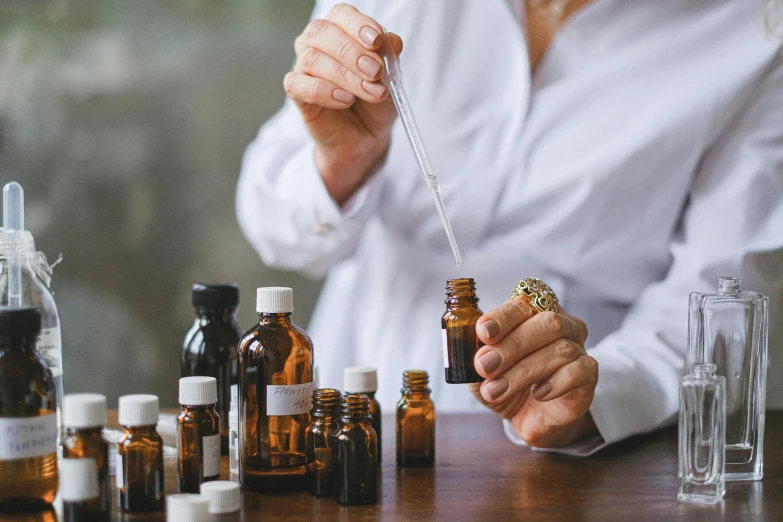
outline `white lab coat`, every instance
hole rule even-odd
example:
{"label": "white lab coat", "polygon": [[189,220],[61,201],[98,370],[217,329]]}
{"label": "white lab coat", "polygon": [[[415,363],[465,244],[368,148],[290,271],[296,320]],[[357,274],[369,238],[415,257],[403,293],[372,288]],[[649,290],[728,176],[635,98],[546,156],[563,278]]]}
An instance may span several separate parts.
{"label": "white lab coat", "polygon": [[[345,365],[369,365],[379,367],[379,401],[388,413],[398,401],[402,370],[422,367],[430,372],[434,401],[439,412],[485,411],[464,386],[444,384],[440,322],[447,278],[474,277],[483,311],[499,306],[522,277],[537,276],[554,287],[565,310],[587,321],[589,353],[599,362],[599,380],[591,413],[606,444],[653,429],[671,420],[678,410],[678,380],[683,374],[686,345],[688,292],[711,290],[718,275],[740,275],[744,288],[770,293],[772,314],[779,314],[783,282],[783,65],[780,41],[765,35],[763,0],[594,0],[565,23],[531,79],[521,8],[514,0],[381,0],[354,2],[359,9],[402,36],[404,82],[430,156],[465,261],[462,269],[455,268],[446,239],[398,119],[386,163],[343,209],[331,200],[314,165],[312,141],[295,106],[290,101],[264,126],[245,154],[237,194],[237,220],[265,264],[328,277],[310,327],[323,385],[341,388]],[[773,369],[769,391],[782,397],[779,367]],[[314,17],[324,17],[333,2],[318,2]],[[773,365],[781,362],[776,337],[770,345]]]}

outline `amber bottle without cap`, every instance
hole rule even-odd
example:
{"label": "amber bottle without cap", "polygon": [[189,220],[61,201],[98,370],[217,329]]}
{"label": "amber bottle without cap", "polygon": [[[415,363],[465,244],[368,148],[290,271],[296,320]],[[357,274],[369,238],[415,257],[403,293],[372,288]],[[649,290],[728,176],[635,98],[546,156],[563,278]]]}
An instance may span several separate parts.
{"label": "amber bottle without cap", "polygon": [[184,340],[181,358],[181,377],[200,376],[216,377],[218,394],[217,411],[221,421],[221,454],[228,454],[229,438],[228,415],[231,386],[238,384],[238,366],[237,345],[243,333],[235,319],[239,302],[239,290],[235,284],[210,285],[194,284],[192,288],[192,303],[197,315],[196,320]]}
{"label": "amber bottle without cap", "polygon": [[478,299],[475,292],[475,281],[471,278],[462,278],[447,281],[447,297],[445,302],[447,307],[441,321],[442,327],[442,344],[446,382],[451,384],[483,382],[483,378],[476,372],[474,365],[474,358],[478,350],[483,344],[478,338],[476,331],[476,323],[483,313],[478,307]]}
{"label": "amber bottle without cap", "polygon": [[307,465],[306,477],[307,489],[312,496],[331,496],[333,492],[334,473],[332,439],[331,438],[338,427],[338,410],[341,393],[337,389],[323,388],[315,391],[312,397],[312,409],[310,413],[310,423],[306,431]]}
{"label": "amber bottle without cap", "polygon": [[154,395],[128,395],[119,398],[119,423],[125,430],[118,443],[116,478],[121,510],[129,512],[146,512],[163,510],[165,505],[164,488],[163,441],[155,429],[159,419],[159,398]]}
{"label": "amber bottle without cap", "polygon": [[428,467],[434,465],[435,457],[435,408],[430,396],[431,391],[428,387],[429,378],[427,372],[422,370],[408,370],[403,373],[403,380],[402,397],[397,405],[396,416],[397,451],[397,465],[408,467]]}
{"label": "amber bottle without cap", "polygon": [[201,483],[220,479],[220,419],[216,410],[217,396],[217,380],[212,377],[186,377],[179,380],[179,399],[182,409],[177,419],[178,433],[177,445],[178,451],[177,469],[178,473],[178,488],[180,493],[199,493]]}
{"label": "amber bottle without cap", "polygon": [[258,288],[257,309],[260,315],[259,324],[245,335],[239,345],[240,366],[239,421],[240,461],[239,472],[241,484],[250,490],[261,491],[303,489],[306,466],[305,443],[305,431],[309,423],[309,412],[312,406],[313,378],[313,345],[307,334],[292,322],[293,293],[290,288]]}
{"label": "amber bottle without cap", "polygon": [[108,443],[103,439],[102,431],[107,421],[107,402],[105,396],[98,394],[74,394],[65,396],[63,415],[65,434],[62,440],[63,450],[61,492],[65,522],[109,522],[111,513],[111,502],[108,458]]}
{"label": "amber bottle without cap", "polygon": [[0,512],[33,511],[49,508],[58,490],[56,401],[57,395],[55,381],[46,362],[36,349],[36,343],[41,327],[41,314],[36,308],[0,308]]}
{"label": "amber bottle without cap", "polygon": [[371,425],[369,410],[369,398],[361,393],[342,396],[340,403],[339,427],[333,436],[334,468],[334,497],[340,504],[355,505],[372,504],[377,502],[378,491],[377,456],[377,436]]}
{"label": "amber bottle without cap", "polygon": [[378,464],[380,464],[382,459],[382,434],[381,430],[382,424],[381,408],[379,403],[375,397],[377,390],[377,368],[356,366],[344,368],[344,387],[346,394],[350,394],[359,393],[367,395],[370,401],[369,412],[372,417],[371,424],[377,435],[377,450]]}

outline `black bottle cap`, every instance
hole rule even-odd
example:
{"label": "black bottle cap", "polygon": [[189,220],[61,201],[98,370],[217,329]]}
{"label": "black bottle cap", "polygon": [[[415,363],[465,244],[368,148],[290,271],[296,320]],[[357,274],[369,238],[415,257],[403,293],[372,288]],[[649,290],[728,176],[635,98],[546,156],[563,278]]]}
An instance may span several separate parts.
{"label": "black bottle cap", "polygon": [[0,307],[0,336],[37,336],[41,329],[41,312],[35,307],[17,308]]}
{"label": "black bottle cap", "polygon": [[192,303],[195,308],[235,308],[239,303],[239,290],[237,284],[223,284],[209,285],[197,283],[192,286]]}

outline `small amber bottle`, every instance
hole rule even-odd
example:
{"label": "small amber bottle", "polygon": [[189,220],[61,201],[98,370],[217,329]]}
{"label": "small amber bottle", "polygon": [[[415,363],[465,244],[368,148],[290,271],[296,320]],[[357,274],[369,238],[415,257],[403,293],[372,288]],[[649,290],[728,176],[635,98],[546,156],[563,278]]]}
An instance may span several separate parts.
{"label": "small amber bottle", "polygon": [[47,508],[53,502],[58,489],[57,448],[58,425],[56,417],[57,395],[55,381],[46,362],[36,349],[36,343],[41,327],[41,314],[36,308],[0,308],[0,513],[14,511],[35,511]]}
{"label": "small amber bottle", "polygon": [[307,334],[292,322],[293,292],[290,288],[271,287],[257,289],[257,310],[260,316],[259,324],[245,335],[239,345],[240,366],[239,421],[240,462],[240,482],[246,488],[257,491],[303,489],[306,467],[305,432],[308,425],[314,388],[313,375],[313,345]]}
{"label": "small amber bottle", "polygon": [[178,459],[177,463],[178,475],[178,487],[180,493],[199,493],[201,483],[220,479],[220,419],[216,410],[217,396],[217,380],[212,377],[186,377],[179,380],[179,399],[182,409],[177,419],[178,427]]}
{"label": "small amber bottle", "polygon": [[338,407],[341,394],[337,389],[323,388],[315,391],[312,397],[312,409],[310,413],[311,420],[306,432],[307,464],[306,479],[308,492],[314,496],[331,496],[333,492],[334,471],[332,442],[331,438],[338,427]]}
{"label": "small amber bottle", "polygon": [[73,394],[65,396],[63,416],[66,433],[62,440],[63,450],[61,492],[65,522],[109,522],[111,513],[111,501],[108,465],[108,443],[103,439],[102,431],[107,421],[107,401],[105,396],[98,394]]}
{"label": "small amber bottle", "polygon": [[380,405],[375,397],[377,389],[377,372],[376,368],[355,366],[344,369],[344,387],[346,394],[353,394],[358,393],[367,395],[370,401],[369,411],[372,417],[371,424],[376,433],[378,450],[377,452],[378,462],[380,465],[382,458],[382,436],[381,427],[382,421]]}
{"label": "small amber bottle", "polygon": [[476,331],[476,323],[483,313],[478,307],[478,299],[475,292],[475,281],[471,278],[461,278],[447,281],[446,311],[442,317],[442,343],[446,382],[453,384],[482,382],[483,378],[476,372],[474,365],[474,358],[478,350],[483,344],[478,338]]}
{"label": "small amber bottle", "polygon": [[402,397],[398,403],[396,412],[397,462],[398,466],[413,467],[428,467],[434,465],[435,457],[435,408],[430,396],[431,391],[428,387],[429,378],[427,372],[422,370],[408,370],[403,373],[403,380]]}
{"label": "small amber bottle", "polygon": [[156,429],[159,418],[159,398],[154,395],[128,395],[119,398],[119,422],[124,428],[124,433],[118,442],[118,449],[116,471],[116,484],[119,491],[121,510],[128,512],[146,512],[163,510],[165,505],[164,488],[163,441]]}
{"label": "small amber bottle", "polygon": [[216,378],[218,394],[217,411],[221,421],[221,453],[228,455],[229,438],[228,413],[230,402],[230,387],[238,384],[238,364],[237,345],[243,333],[235,319],[239,302],[239,290],[235,284],[212,285],[194,284],[192,288],[192,303],[196,313],[196,320],[184,340],[181,358],[181,377],[198,376],[208,376]]}
{"label": "small amber bottle", "polygon": [[377,502],[378,491],[377,474],[377,436],[371,425],[371,417],[369,411],[369,398],[361,393],[342,396],[340,403],[339,429],[333,434],[334,470],[334,497],[340,504],[355,505],[372,504]]}

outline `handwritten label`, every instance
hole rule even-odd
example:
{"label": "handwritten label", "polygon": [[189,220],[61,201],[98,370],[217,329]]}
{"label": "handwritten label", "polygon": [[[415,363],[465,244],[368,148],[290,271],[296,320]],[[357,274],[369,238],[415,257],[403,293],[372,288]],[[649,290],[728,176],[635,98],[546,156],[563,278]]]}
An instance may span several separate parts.
{"label": "handwritten label", "polygon": [[203,459],[203,473],[204,477],[212,477],[220,474],[220,463],[221,447],[220,434],[202,437]]}
{"label": "handwritten label", "polygon": [[0,418],[0,460],[9,460],[45,456],[56,452],[57,440],[57,429],[56,414],[52,414],[36,417],[10,418]]}
{"label": "handwritten label", "polygon": [[444,367],[449,369],[450,365],[449,360],[448,346],[448,342],[447,329],[442,329],[442,351],[444,362]]}
{"label": "handwritten label", "polygon": [[62,361],[61,334],[60,327],[55,327],[42,330],[38,338],[36,345],[37,350],[45,359],[54,377],[59,377],[62,373]]}
{"label": "handwritten label", "polygon": [[99,496],[98,474],[97,461],[91,458],[67,458],[62,461],[61,495],[64,502],[78,502],[96,498]]}
{"label": "handwritten label", "polygon": [[115,456],[116,468],[116,485],[117,489],[124,489],[124,478],[123,459],[121,454],[117,453]]}
{"label": "handwritten label", "polygon": [[309,413],[312,407],[312,396],[315,386],[314,381],[309,383],[290,385],[267,385],[267,415],[272,416],[276,416],[295,415]]}

